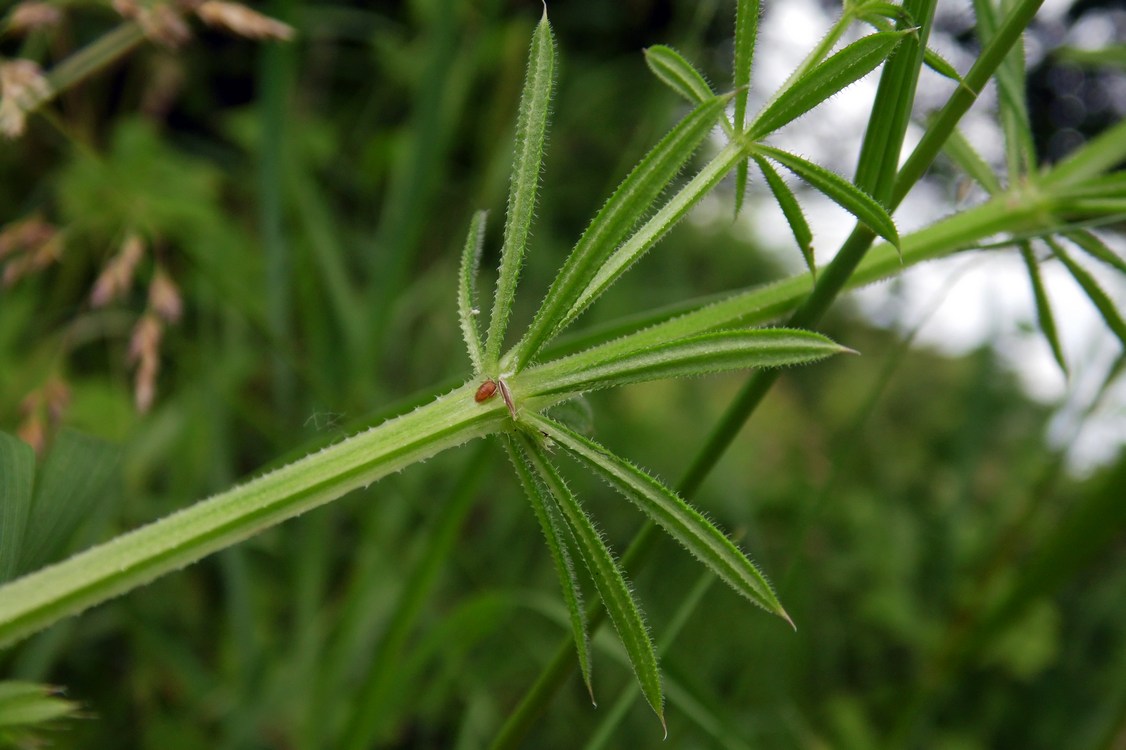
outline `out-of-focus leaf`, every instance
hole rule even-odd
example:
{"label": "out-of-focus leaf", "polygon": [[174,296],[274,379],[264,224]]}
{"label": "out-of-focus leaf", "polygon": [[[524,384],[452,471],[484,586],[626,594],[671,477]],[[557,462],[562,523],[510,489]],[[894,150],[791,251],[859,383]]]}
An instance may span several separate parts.
{"label": "out-of-focus leaf", "polygon": [[35,472],[35,455],[30,446],[14,436],[0,431],[0,583],[17,575],[31,512]]}

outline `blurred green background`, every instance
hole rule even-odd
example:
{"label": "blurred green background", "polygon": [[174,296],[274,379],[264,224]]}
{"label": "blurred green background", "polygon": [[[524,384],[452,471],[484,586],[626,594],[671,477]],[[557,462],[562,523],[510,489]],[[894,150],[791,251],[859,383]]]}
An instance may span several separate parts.
{"label": "blurred green background", "polygon": [[[537,3],[439,0],[347,5],[278,0],[257,6],[298,29],[293,44],[248,41],[195,24],[193,40],[175,50],[147,44],[63,95],[20,139],[0,143],[0,226],[38,215],[59,230],[55,261],[0,288],[0,429],[30,435],[79,430],[115,457],[96,506],[71,543],[76,549],[165,514],[394,413],[469,375],[455,315],[456,262],[472,210],[491,210],[483,289],[496,262],[517,98]],[[666,540],[634,582],[658,643],[687,619],[662,659],[668,690],[669,748],[1124,748],[1126,731],[1126,456],[1080,478],[1044,439],[1051,408],[1030,400],[990,348],[945,358],[866,323],[843,304],[824,331],[865,354],[787,372],[694,501],[742,542],[774,582],[798,632],[710,582],[691,558]],[[477,747],[488,743],[569,630],[557,582],[537,526],[496,445],[482,443],[442,455],[0,653],[0,676],[63,684],[87,714],[47,734],[53,748],[185,748]],[[644,67],[643,46],[667,42],[697,63],[720,89],[728,84],[732,3],[556,2],[550,10],[562,57],[540,206],[513,327],[520,331],[572,243],[615,184],[683,109]],[[634,386],[589,398],[593,433],[612,448],[673,483],[740,385],[739,376]],[[588,323],[778,277],[783,272],[731,222],[726,204],[719,220],[684,222],[583,321]],[[641,700],[611,721],[617,697],[633,687],[618,644],[605,631],[595,640],[597,710],[573,678],[529,736],[528,748],[658,746],[661,728]],[[159,265],[183,295],[183,318],[163,328],[152,409],[138,413],[130,341]],[[55,61],[111,31],[120,20],[107,6],[74,4],[54,28],[0,39],[2,53]],[[616,549],[623,549],[642,521],[616,494],[573,470],[569,475]],[[130,231],[147,247],[128,287],[111,305],[92,307],[90,288]]]}

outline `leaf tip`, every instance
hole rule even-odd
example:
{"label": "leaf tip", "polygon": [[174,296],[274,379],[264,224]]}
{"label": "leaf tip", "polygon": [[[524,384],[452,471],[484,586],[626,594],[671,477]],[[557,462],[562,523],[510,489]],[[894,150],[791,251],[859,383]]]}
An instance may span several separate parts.
{"label": "leaf tip", "polygon": [[546,22],[548,17],[546,0],[541,0],[543,8],[543,14],[542,12],[541,22]]}
{"label": "leaf tip", "polygon": [[782,618],[790,625],[794,632],[797,632],[796,624],[794,622],[787,612],[780,606],[778,607],[777,614]]}

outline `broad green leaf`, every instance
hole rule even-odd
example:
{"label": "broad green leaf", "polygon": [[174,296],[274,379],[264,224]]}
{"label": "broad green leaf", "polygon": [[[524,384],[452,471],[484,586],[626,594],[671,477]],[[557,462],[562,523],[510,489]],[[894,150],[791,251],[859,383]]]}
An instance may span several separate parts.
{"label": "broad green leaf", "polygon": [[740,160],[745,158],[745,146],[739,141],[730,144],[718,154],[686,185],[671,198],[640,228],[597,268],[593,277],[577,295],[574,302],[559,324],[558,329],[562,329],[576,318],[634,263],[654,245],[707,194],[711,191]]}
{"label": "broad green leaf", "polygon": [[107,489],[117,465],[119,452],[116,447],[100,439],[65,428],[58,433],[38,474],[18,574],[22,574],[56,561],[61,557],[80,526],[91,517],[100,502],[105,502]]}
{"label": "broad green leaf", "polygon": [[1086,269],[1075,262],[1059,243],[1050,238],[1045,239],[1054,254],[1065,266],[1069,272],[1099,311],[1105,323],[1126,348],[1126,323],[1121,316],[1115,304]]}
{"label": "broad green leaf", "polygon": [[483,353],[478,318],[480,311],[477,305],[476,280],[483,246],[487,216],[487,211],[477,211],[473,217],[462,253],[459,277],[458,311],[461,330],[475,375],[481,373],[483,366]]}
{"label": "broad green leaf", "polygon": [[812,243],[813,237],[801,207],[793,193],[774,169],[763,157],[754,156],[756,163],[762,172],[790,227],[812,277],[816,278],[816,267]]}
{"label": "broad green leaf", "polygon": [[591,222],[559,271],[527,332],[515,348],[506,369],[519,370],[536,355],[545,343],[572,319],[566,315],[590,280],[618,245],[643,218],[722,117],[729,97],[714,97],[693,110],[657,144],[629,174]]}
{"label": "broad green leaf", "polygon": [[1126,275],[1126,262],[1105,244],[1098,236],[1086,230],[1067,232],[1064,236],[1089,255],[1094,258],[1113,268]]}
{"label": "broad green leaf", "polygon": [[847,350],[822,335],[810,332],[785,329],[753,329],[713,332],[658,344],[642,349],[614,353],[612,348],[600,349],[596,357],[584,352],[554,361],[516,376],[521,393],[528,397],[575,393],[639,382],[678,377],[695,376],[724,371],[790,365],[812,362]]}
{"label": "broad green leaf", "polygon": [[558,423],[537,414],[529,417],[531,424],[569,452],[573,457],[621,493],[664,529],[688,551],[737,592],[752,602],[792,623],[765,577],[735,544],[720,530],[664,484],[625,460],[609,452],[602,446],[577,434]]}
{"label": "broad green leaf", "polygon": [[521,454],[521,450],[512,436],[504,435],[504,441],[510,459],[544,534],[555,567],[568,611],[577,653],[584,682],[594,703],[589,637],[583,612],[581,591],[572,559],[566,545],[565,524],[552,497],[544,493],[543,488],[530,469],[528,463]]}
{"label": "broad green leaf", "polygon": [[663,695],[656,651],[636,600],[620,566],[607,546],[602,536],[541,448],[529,436],[522,434],[518,437],[522,455],[538,475],[567,521],[585,563],[595,583],[607,612],[624,646],[645,697],[664,725]]}
{"label": "broad green leaf", "polygon": [[0,431],[0,582],[11,579],[17,574],[31,512],[35,471],[35,455],[30,446],[15,436]]}
{"label": "broad green leaf", "polygon": [[995,195],[1003,189],[993,170],[978,153],[958,129],[954,129],[943,147],[946,154],[965,172],[991,195]]}
{"label": "broad green leaf", "polygon": [[772,159],[788,169],[831,199],[892,244],[901,251],[898,233],[892,220],[885,209],[867,194],[851,183],[833,172],[787,152],[762,144],[754,144],[754,150]]}
{"label": "broad green leaf", "polygon": [[713,98],[714,93],[704,77],[677,51],[665,45],[655,45],[644,50],[646,64],[655,75],[675,92],[693,104],[702,104]]}
{"label": "broad green leaf", "polygon": [[1039,326],[1052,351],[1053,355],[1065,376],[1069,373],[1056,327],[1050,302],[1042,282],[1039,265],[1028,243],[1021,243],[1020,251],[1028,272],[1036,306]]}
{"label": "broad green leaf", "polygon": [[880,65],[910,31],[879,32],[869,35],[847,46],[820,64],[796,81],[761,112],[747,130],[752,140],[758,140],[799,117],[830,97],[866,75]]}
{"label": "broad green leaf", "polygon": [[519,108],[514,159],[512,171],[499,273],[483,359],[483,370],[494,376],[503,343],[536,203],[544,143],[549,116],[554,74],[554,40],[545,7],[544,13],[533,35],[526,78]]}
{"label": "broad green leaf", "polygon": [[[736,135],[742,134],[746,127],[746,110],[751,77],[760,8],[760,0],[738,0],[736,11],[734,58],[733,66],[735,94],[734,115],[734,131]],[[748,174],[748,162],[744,158],[738,164],[735,180],[735,216],[739,214],[744,201]]]}

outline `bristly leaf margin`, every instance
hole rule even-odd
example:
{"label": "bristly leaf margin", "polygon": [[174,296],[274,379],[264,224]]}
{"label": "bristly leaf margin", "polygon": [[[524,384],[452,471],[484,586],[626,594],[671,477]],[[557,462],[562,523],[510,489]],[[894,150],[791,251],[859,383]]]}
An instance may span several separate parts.
{"label": "bristly leaf margin", "polygon": [[487,211],[478,211],[473,215],[463,250],[459,273],[459,290],[458,301],[459,323],[475,375],[480,374],[483,367],[483,353],[480,330],[478,320],[480,312],[476,296],[476,279],[483,247],[487,217]]}
{"label": "bristly leaf margin", "polygon": [[540,445],[528,434],[520,433],[516,436],[521,449],[520,454],[538,475],[548,493],[552,496],[570,528],[577,546],[624,647],[636,677],[648,702],[664,726],[663,689],[656,650],[636,599],[621,567],[599,532]]}
{"label": "bristly leaf margin", "polygon": [[793,626],[793,622],[780,603],[765,576],[727,536],[698,511],[658,480],[595,442],[546,417],[537,414],[531,418],[530,424],[566,450],[575,460],[598,476],[633,503],[711,571],[738,593],[770,613],[780,616]]}
{"label": "bristly leaf margin", "polygon": [[582,595],[574,564],[566,543],[565,523],[555,502],[534,474],[515,439],[510,435],[503,435],[503,441],[511,462],[541,527],[560,581],[561,590],[567,607],[581,672],[592,701],[596,704],[593,691],[590,640],[582,605]]}
{"label": "bristly leaf margin", "polygon": [[487,374],[495,375],[510,315],[535,208],[554,81],[554,39],[545,6],[543,15],[533,34],[525,83],[519,107],[515,149],[498,279],[483,357],[483,368]]}

